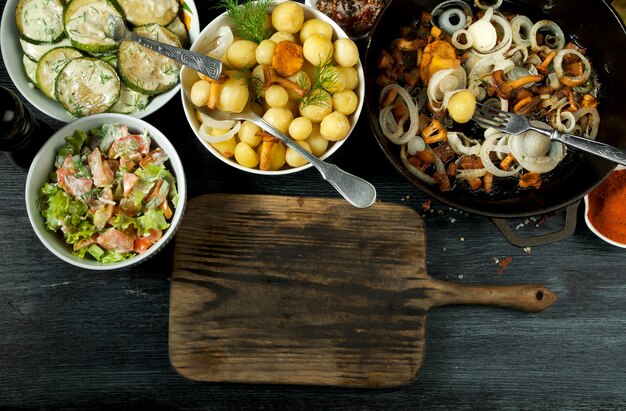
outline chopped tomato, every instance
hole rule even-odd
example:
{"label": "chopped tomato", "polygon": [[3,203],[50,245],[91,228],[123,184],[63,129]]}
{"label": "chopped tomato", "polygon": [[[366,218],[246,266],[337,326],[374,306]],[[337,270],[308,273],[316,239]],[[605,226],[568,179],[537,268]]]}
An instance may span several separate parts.
{"label": "chopped tomato", "polygon": [[134,240],[134,244],[133,249],[134,251],[141,254],[151,247],[153,243],[149,238],[145,237],[141,237]]}

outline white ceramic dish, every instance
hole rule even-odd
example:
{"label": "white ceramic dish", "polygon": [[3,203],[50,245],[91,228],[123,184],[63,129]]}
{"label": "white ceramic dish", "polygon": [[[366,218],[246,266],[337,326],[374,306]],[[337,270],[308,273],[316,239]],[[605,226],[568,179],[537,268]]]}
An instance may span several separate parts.
{"label": "white ceramic dish", "polygon": [[[626,248],[626,244],[617,242],[605,236],[598,231],[593,225],[589,219],[589,200],[588,195],[584,195],[584,203],[585,207],[584,214],[585,222],[588,228],[598,237],[608,243],[621,248]],[[626,168],[625,166],[618,165],[615,170],[621,170]]]}
{"label": "white ceramic dish", "polygon": [[[181,96],[186,117],[191,127],[198,139],[209,152],[227,164],[244,171],[257,174],[272,175],[288,174],[304,170],[312,166],[310,162],[300,167],[282,169],[275,171],[263,171],[258,169],[248,168],[240,165],[233,159],[229,159],[223,156],[199,135],[200,123],[196,115],[196,109],[186,96],[182,89]],[[348,117],[351,125],[350,132],[347,137],[334,143],[320,158],[326,159],[338,150],[350,136],[356,124],[362,110],[365,96],[365,84],[363,67],[360,59],[356,66],[359,77],[359,83],[355,91],[359,100],[355,112]],[[191,45],[191,50],[198,52],[204,52],[213,40],[219,27],[226,25],[232,26],[232,20],[223,12],[205,27],[199,35],[197,40]],[[339,38],[348,38],[347,34],[331,19],[319,11],[306,5],[300,4],[303,8],[305,21],[312,18],[316,18],[324,21],[331,25],[334,31],[333,41]],[[196,74],[192,69],[181,70],[181,83],[188,91],[197,78]],[[273,2],[276,5],[286,0],[280,0]],[[274,6],[270,6],[269,10],[273,10]]]}
{"label": "white ceramic dish", "polygon": [[[8,0],[5,5],[0,26],[0,46],[4,63],[11,79],[21,94],[34,106],[45,114],[60,121],[71,122],[77,119],[65,110],[61,104],[47,97],[30,82],[24,72],[22,60],[23,54],[17,29],[15,24],[14,13],[18,0]],[[170,90],[153,98],[145,109],[131,115],[138,118],[142,118],[154,112],[164,105],[175,95],[180,91],[180,84]],[[198,14],[193,0],[184,0],[184,6],[180,8],[190,20],[189,35],[191,44],[198,36],[200,29]]]}
{"label": "white ceramic dish", "polygon": [[[78,119],[62,128],[51,137],[40,150],[33,160],[27,176],[25,194],[28,217],[36,234],[41,241],[54,255],[70,264],[83,268],[93,270],[111,270],[135,265],[148,259],[157,253],[172,239],[182,220],[186,203],[187,192],[185,175],[181,161],[176,151],[165,135],[148,123],[141,119],[123,114],[103,113]],[[131,131],[140,132],[147,129],[155,144],[169,155],[168,168],[176,177],[179,200],[170,221],[170,226],[163,234],[162,238],[145,252],[130,259],[116,263],[104,264],[94,260],[82,259],[72,254],[69,246],[59,233],[52,232],[45,227],[44,220],[39,211],[38,204],[40,190],[54,168],[53,164],[59,148],[65,144],[65,137],[71,135],[77,130],[86,130],[99,127],[106,123],[116,123],[127,125]]]}

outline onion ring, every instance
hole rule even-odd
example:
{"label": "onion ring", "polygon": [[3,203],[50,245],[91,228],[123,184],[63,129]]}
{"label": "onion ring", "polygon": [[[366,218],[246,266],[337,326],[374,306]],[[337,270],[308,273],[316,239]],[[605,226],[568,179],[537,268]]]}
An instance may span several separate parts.
{"label": "onion ring", "polygon": [[[567,86],[573,87],[583,84],[590,77],[591,71],[591,66],[588,59],[575,49],[561,49],[556,55],[553,60],[554,70],[560,82]],[[563,66],[563,60],[565,55],[572,54],[578,57],[584,65],[583,74],[576,76],[567,76],[564,71]]]}
{"label": "onion ring", "polygon": [[541,49],[537,42],[537,35],[540,29],[546,29],[551,31],[558,40],[557,47],[548,47],[553,50],[560,51],[565,45],[565,37],[563,32],[561,28],[554,22],[550,20],[540,20],[533,25],[529,36],[532,50],[537,51]]}
{"label": "onion ring", "polygon": [[[533,26],[532,21],[526,16],[518,15],[512,19],[510,23],[511,23],[513,43],[519,46],[524,46],[525,48],[531,45],[530,33],[531,33]],[[526,38],[522,37],[522,29],[526,31]]]}
{"label": "onion ring", "polygon": [[231,139],[239,130],[241,125],[241,121],[237,121],[233,128],[227,132],[227,133],[215,136],[210,134],[210,132],[212,129],[203,123],[200,127],[199,132],[200,136],[208,143],[218,143],[227,141]]}
{"label": "onion ring", "polygon": [[400,145],[405,144],[416,135],[419,127],[419,115],[418,108],[414,100],[404,88],[396,84],[388,84],[381,92],[381,101],[391,89],[395,89],[398,93],[398,96],[403,99],[408,109],[410,123],[407,131],[403,133],[403,124],[396,124],[396,130],[391,130],[391,133],[387,132],[384,128],[383,124],[389,124],[389,117],[390,109],[386,110],[388,106],[382,109],[379,115],[379,122],[386,137],[395,144]]}

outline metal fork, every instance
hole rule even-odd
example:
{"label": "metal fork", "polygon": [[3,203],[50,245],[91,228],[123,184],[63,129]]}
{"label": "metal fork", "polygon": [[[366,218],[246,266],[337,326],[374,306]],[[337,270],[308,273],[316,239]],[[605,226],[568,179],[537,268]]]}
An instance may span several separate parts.
{"label": "metal fork", "polygon": [[558,130],[539,128],[531,125],[526,117],[513,113],[502,111],[496,108],[477,103],[477,108],[473,116],[473,120],[479,125],[485,127],[491,127],[512,134],[517,135],[529,130],[533,130],[549,137],[553,141],[557,141],[569,146],[622,165],[626,165],[626,150],[622,149],[600,142],[574,135],[560,132]]}
{"label": "metal fork", "polygon": [[219,80],[222,70],[222,62],[212,57],[150,39],[142,37],[128,30],[123,19],[113,14],[109,14],[106,21],[106,31],[105,35],[119,43],[123,40],[130,40],[165,56],[206,75],[215,80]]}

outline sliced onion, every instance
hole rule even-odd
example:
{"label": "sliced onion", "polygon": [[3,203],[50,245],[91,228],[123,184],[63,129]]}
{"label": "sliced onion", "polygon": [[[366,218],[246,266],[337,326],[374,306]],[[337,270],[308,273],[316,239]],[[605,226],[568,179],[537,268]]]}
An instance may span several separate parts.
{"label": "sliced onion", "polygon": [[[464,25],[465,26],[461,28],[466,28],[470,23],[472,21],[473,15],[471,7],[464,1],[460,0],[449,0],[441,3],[434,8],[431,13],[433,22],[439,22],[439,16],[451,9],[461,10],[464,14],[466,18]],[[443,30],[445,31],[443,27],[439,26]]]}
{"label": "sliced onion", "polygon": [[480,168],[478,169],[457,169],[456,173],[455,174],[455,178],[458,180],[467,180],[479,177],[482,177],[489,171],[485,168]]}
{"label": "sliced onion", "polygon": [[212,129],[219,129],[224,130],[231,129],[235,124],[235,120],[217,120],[210,116],[204,113],[200,112],[201,119],[203,124]]}
{"label": "sliced onion", "polygon": [[480,151],[480,157],[486,170],[495,176],[500,177],[510,177],[520,172],[521,167],[517,166],[512,168],[508,170],[503,170],[498,167],[492,162],[490,154],[498,142],[499,139],[503,138],[504,134],[502,133],[494,133],[485,138]]}
{"label": "sliced onion", "polygon": [[[531,45],[530,33],[531,33],[533,25],[532,21],[526,16],[518,15],[511,20],[512,35],[513,43],[519,46],[527,47]],[[522,37],[522,28],[526,33],[526,37]]]}
{"label": "sliced onion", "polygon": [[556,73],[554,72],[553,72],[548,74],[548,78],[547,83],[552,89],[556,90],[560,88],[561,88],[561,84]]}
{"label": "sliced onion", "polygon": [[[564,84],[568,86],[577,86],[584,83],[590,77],[591,71],[591,66],[588,59],[575,49],[561,49],[556,55],[553,60],[554,70],[559,80]],[[580,59],[584,66],[583,75],[571,77],[565,74],[563,68],[563,57],[568,54],[574,54]]]}
{"label": "sliced onion", "polygon": [[531,46],[532,50],[537,51],[542,47],[538,45],[537,40],[537,35],[540,30],[545,29],[549,31],[556,37],[557,41],[556,47],[548,47],[553,50],[560,51],[565,45],[565,37],[563,32],[561,28],[554,22],[550,20],[540,20],[533,25],[531,29],[529,37],[530,37]]}
{"label": "sliced onion", "polygon": [[234,41],[234,36],[232,31],[229,26],[224,26],[220,27],[216,33],[216,37],[210,40],[210,41],[203,49],[207,50],[206,54],[221,59],[225,54],[227,50]]}
{"label": "sliced onion", "polygon": [[[406,153],[406,144],[402,144],[400,152],[400,156],[403,163],[410,173],[417,177],[421,181],[427,184],[432,185],[438,184],[435,179],[409,163]],[[443,166],[443,164],[437,155],[435,153],[435,162],[438,158],[440,162]],[[431,149],[427,145],[427,149]]]}
{"label": "sliced onion", "polygon": [[419,115],[418,108],[414,100],[404,88],[396,84],[389,84],[381,91],[380,98],[381,101],[391,89],[395,89],[398,93],[398,97],[402,98],[408,109],[410,122],[408,130],[404,133],[403,128],[403,124],[396,124],[395,129],[391,121],[395,122],[390,106],[384,107],[379,114],[379,121],[381,129],[387,138],[395,144],[400,145],[405,144],[413,138],[417,133],[419,126]]}
{"label": "sliced onion", "polygon": [[576,124],[576,119],[573,113],[569,111],[562,112],[564,105],[557,108],[555,119],[556,129],[562,132],[567,133],[571,133],[574,128]]}
{"label": "sliced onion", "polygon": [[[505,53],[505,57],[509,58],[516,65],[521,66],[525,64],[528,59],[529,55],[528,51],[528,47],[523,45],[519,45],[511,49]],[[517,53],[521,54],[521,58],[516,57]]]}
{"label": "sliced onion", "polygon": [[408,143],[417,133],[419,126],[419,114],[417,105],[409,93],[402,87],[396,84],[389,84],[381,91],[380,96],[381,101],[391,89],[395,89],[398,93],[398,97],[402,99],[408,108],[410,121],[408,130],[404,132],[403,124],[397,126],[395,130],[385,130],[383,124],[386,124],[389,120],[389,118],[384,118],[384,111],[386,107],[382,109],[378,117],[383,134],[393,143],[399,145]]}
{"label": "sliced onion", "polygon": [[[519,164],[528,171],[538,173],[546,173],[554,169],[565,156],[566,152],[565,146],[561,143],[557,142],[552,142],[549,151],[546,156],[534,158],[530,157],[520,157],[522,158],[515,157]],[[515,137],[519,137],[522,135],[514,136]]]}
{"label": "sliced onion", "polygon": [[[533,156],[527,154],[532,154],[533,144],[546,144],[545,140],[539,143],[539,138],[535,142],[531,141],[526,144],[525,139],[529,136],[531,140],[536,132],[527,132],[522,134],[511,136],[509,140],[509,146],[511,153],[522,167],[528,171],[538,173],[545,173],[554,169],[565,156],[566,152],[565,146],[561,143],[548,141],[549,147],[545,155]],[[532,125],[545,128],[547,125],[544,123],[536,121],[531,121]]]}
{"label": "sliced onion", "polygon": [[395,104],[391,104],[380,110],[379,116],[379,123],[381,127],[381,130],[386,137],[391,141],[395,143],[404,133],[404,125],[406,121],[409,117],[408,114],[397,121],[394,116],[393,111]]}
{"label": "sliced onion", "polygon": [[421,136],[415,136],[408,142],[407,147],[408,153],[411,155],[415,155],[417,152],[425,150],[426,145],[425,142]]}
{"label": "sliced onion", "polygon": [[233,128],[227,132],[227,133],[215,136],[210,134],[210,132],[212,129],[203,123],[200,128],[199,131],[200,136],[208,143],[217,143],[224,142],[230,140],[239,130],[242,122],[237,121]]}
{"label": "sliced onion", "polygon": [[583,130],[583,136],[593,140],[597,137],[598,130],[600,122],[600,117],[597,109],[590,107],[585,107],[579,109],[573,113],[577,124],[581,118],[589,114],[591,123],[587,125],[586,130]]}
{"label": "sliced onion", "polygon": [[491,7],[492,8],[495,10],[501,6],[503,2],[503,0],[497,0],[491,5],[485,5],[479,0],[475,0],[474,2],[475,4],[479,9],[486,10]]}
{"label": "sliced onion", "polygon": [[[473,38],[470,32],[466,30],[457,30],[452,36],[451,41],[454,47],[460,50],[465,50],[471,48],[473,43]],[[459,38],[462,36],[465,36],[465,43],[462,43]]]}
{"label": "sliced onion", "polygon": [[507,51],[510,47],[512,43],[512,29],[510,24],[508,20],[502,16],[498,14],[494,14],[491,18],[491,22],[496,24],[501,27],[502,33],[502,40],[496,44],[490,50],[484,51],[477,50],[478,53],[486,56],[497,53],[503,53]]}
{"label": "sliced onion", "polygon": [[461,67],[453,69],[446,69],[435,72],[430,78],[427,91],[429,101],[434,111],[439,111],[442,107],[443,100],[447,92],[464,89],[467,81],[465,70]]}
{"label": "sliced onion", "polygon": [[[437,20],[438,26],[445,32],[450,35],[451,35],[457,31],[463,29],[465,26],[467,21],[467,17],[465,13],[462,9],[458,8],[450,8],[441,13]],[[455,23],[451,22],[454,20],[458,21]]]}
{"label": "sliced onion", "polygon": [[468,27],[468,31],[472,34],[473,40],[473,49],[480,53],[487,53],[497,45],[497,32],[495,27],[491,22],[493,15],[493,8],[488,8],[483,17],[472,24]]}
{"label": "sliced onion", "polygon": [[447,140],[449,144],[455,153],[459,155],[476,155],[480,152],[481,144],[478,140],[469,138],[465,134],[461,132],[457,132],[449,131],[447,134]]}

